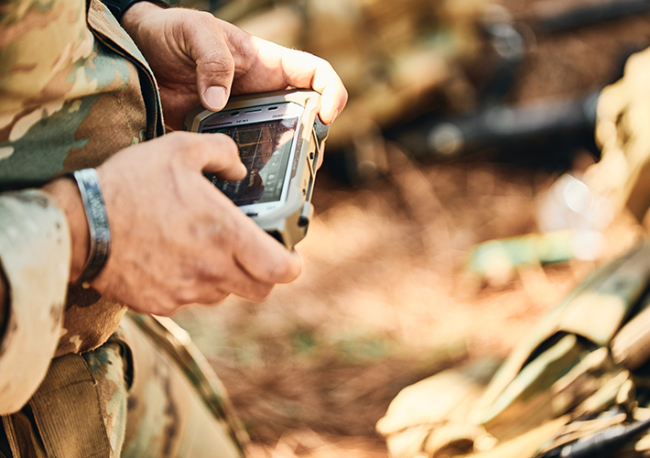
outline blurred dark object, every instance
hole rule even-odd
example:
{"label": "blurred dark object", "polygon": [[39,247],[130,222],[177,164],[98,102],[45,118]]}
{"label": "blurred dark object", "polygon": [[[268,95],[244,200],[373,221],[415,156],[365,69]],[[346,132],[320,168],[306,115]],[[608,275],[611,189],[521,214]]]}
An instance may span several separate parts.
{"label": "blurred dark object", "polygon": [[556,447],[538,458],[609,458],[614,456],[615,452],[620,450],[634,439],[638,435],[650,428],[650,419],[636,422],[629,425],[617,425],[608,428],[591,436],[583,438],[562,446]]}
{"label": "blurred dark object", "polygon": [[[563,40],[572,39],[569,34],[581,27],[621,18],[636,17],[650,9],[649,0],[592,1],[580,4],[554,0],[533,3],[522,12],[518,3],[503,7],[489,0],[406,0],[399,2],[383,0],[181,0],[181,5],[208,10],[254,34],[286,46],[307,50],[328,60],[338,72],[349,91],[349,104],[332,128],[325,166],[337,178],[350,183],[363,183],[384,175],[387,162],[383,134],[403,142],[418,157],[438,160],[474,154],[476,158],[521,164],[524,157],[532,158],[523,162],[530,167],[544,166],[562,170],[568,167],[576,150],[586,150],[595,155],[592,113],[582,113],[587,94],[602,87],[607,81],[582,87],[582,92],[556,93],[555,99],[526,100],[526,107],[521,108],[521,100],[512,97],[513,89],[521,86],[525,71],[536,65],[536,51],[541,41],[552,41],[561,34]],[[440,154],[439,139],[447,151],[460,144],[453,139],[456,132],[452,124],[461,132],[463,147],[452,154]],[[591,75],[594,70],[585,56],[584,75]],[[566,63],[554,61],[558,75]],[[396,132],[403,128],[414,128],[415,132]],[[440,135],[428,134],[441,127]],[[515,123],[508,125],[509,119],[514,117]]]}
{"label": "blurred dark object", "polygon": [[[506,13],[487,15],[481,24],[494,61],[491,77],[480,93],[481,98],[478,108],[461,115],[442,116],[440,112],[423,115],[408,123],[395,126],[386,132],[388,138],[402,144],[420,160],[447,161],[482,152],[476,159],[510,163],[530,167],[543,167],[555,170],[569,170],[576,153],[587,151],[597,158],[599,154],[594,135],[599,90],[575,99],[543,100],[521,106],[508,105],[503,103],[516,81],[527,54],[526,47],[537,41],[536,37],[566,31],[584,26],[650,11],[650,3],[646,0],[618,0],[601,3],[592,3],[567,10],[564,2],[551,1],[537,4],[536,13],[517,23]],[[623,51],[611,84],[622,76],[624,63],[631,54],[641,49]]]}
{"label": "blurred dark object", "polygon": [[599,154],[594,139],[594,132],[598,94],[592,93],[586,97],[578,99],[540,103],[522,107],[515,107],[503,105],[490,106],[468,115],[444,118],[434,115],[428,115],[409,124],[400,126],[387,132],[388,137],[402,144],[418,158],[423,159],[448,160],[469,154],[487,150],[498,151],[492,159],[520,164],[549,165],[554,168],[567,168],[572,158],[567,149],[585,148],[595,155]]}
{"label": "blurred dark object", "polygon": [[534,18],[536,33],[550,33],[561,32],[588,25],[604,21],[619,19],[629,15],[644,13],[650,11],[650,3],[646,0],[615,0],[598,3],[593,3],[566,10],[566,2],[553,0],[538,4]]}

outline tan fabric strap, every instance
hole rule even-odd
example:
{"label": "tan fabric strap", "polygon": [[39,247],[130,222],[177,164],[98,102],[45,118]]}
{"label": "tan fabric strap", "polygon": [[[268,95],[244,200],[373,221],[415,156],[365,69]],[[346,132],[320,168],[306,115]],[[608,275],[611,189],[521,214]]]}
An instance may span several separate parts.
{"label": "tan fabric strap", "polygon": [[55,359],[44,381],[29,403],[34,415],[48,457],[75,458],[109,458],[111,451],[99,404],[99,399],[96,388],[96,383],[84,359],[78,355],[70,354]]}

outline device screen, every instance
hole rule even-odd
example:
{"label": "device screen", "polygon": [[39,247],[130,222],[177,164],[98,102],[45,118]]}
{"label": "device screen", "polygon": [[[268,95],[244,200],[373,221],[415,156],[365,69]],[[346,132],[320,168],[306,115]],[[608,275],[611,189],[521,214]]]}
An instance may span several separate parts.
{"label": "device screen", "polygon": [[212,175],[205,175],[238,206],[279,201],[281,197],[296,130],[298,123],[298,118],[288,118],[259,122],[204,129],[204,133],[222,133],[230,136],[238,145],[241,159],[248,171],[246,178],[236,182],[230,182],[218,179]]}

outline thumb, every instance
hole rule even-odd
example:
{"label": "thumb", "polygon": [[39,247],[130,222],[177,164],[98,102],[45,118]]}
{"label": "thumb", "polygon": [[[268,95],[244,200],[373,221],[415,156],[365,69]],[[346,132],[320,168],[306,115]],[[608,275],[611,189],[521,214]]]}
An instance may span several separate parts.
{"label": "thumb", "polygon": [[219,111],[224,107],[229,97],[234,75],[235,64],[218,21],[210,13],[200,15],[197,21],[201,24],[195,24],[186,29],[190,29],[187,39],[190,55],[196,64],[197,88],[203,106],[212,111]]}

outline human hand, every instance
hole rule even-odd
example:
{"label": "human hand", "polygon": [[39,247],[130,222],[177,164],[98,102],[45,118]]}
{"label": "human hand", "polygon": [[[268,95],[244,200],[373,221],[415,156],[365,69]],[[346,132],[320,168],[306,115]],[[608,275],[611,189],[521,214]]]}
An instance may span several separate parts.
{"label": "human hand", "polygon": [[[126,304],[135,311],[169,316],[181,306],[190,303],[212,304],[220,301],[231,293],[255,301],[264,299],[276,283],[288,283],[297,277],[301,269],[300,260],[260,228],[201,174],[205,171],[227,180],[240,180],[247,172],[239,158],[237,147],[229,137],[220,134],[208,135],[178,132],[121,151],[97,168],[111,232],[111,252],[104,268],[91,285],[103,295]],[[70,221],[73,243],[84,237],[87,245],[87,225]],[[72,183],[69,179],[58,179],[47,189],[61,201],[60,190]],[[79,276],[86,254],[77,256],[73,254],[72,279]]]}
{"label": "human hand", "polygon": [[163,9],[149,2],[139,2],[130,7],[122,17],[122,25],[134,40],[152,68],[159,85],[164,113],[167,124],[174,129],[179,129],[186,113],[200,103],[207,109],[217,112],[223,108],[231,94],[253,93],[285,89],[290,86],[315,90],[322,95],[322,105],[319,115],[324,124],[330,124],[345,106],[347,99],[347,93],[340,79],[329,63],[308,53],[289,49],[250,35],[233,25],[218,19],[209,13],[179,8]]}

